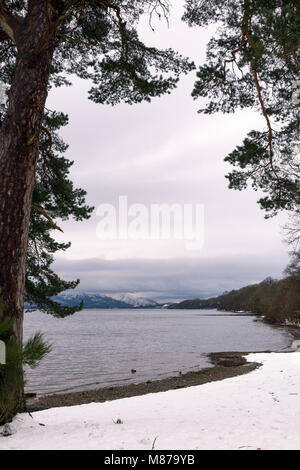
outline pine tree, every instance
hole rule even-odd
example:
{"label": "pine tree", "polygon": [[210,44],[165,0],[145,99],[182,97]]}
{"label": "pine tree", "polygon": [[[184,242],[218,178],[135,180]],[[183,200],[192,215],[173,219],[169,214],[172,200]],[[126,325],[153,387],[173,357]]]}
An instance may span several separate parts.
{"label": "pine tree", "polygon": [[224,159],[235,167],[227,176],[230,188],[244,190],[250,183],[255,190],[261,190],[267,195],[260,198],[258,202],[268,217],[276,215],[280,210],[288,210],[300,214],[300,198],[299,121],[300,86],[299,75],[300,60],[299,53],[300,6],[298,1],[271,0],[206,0],[186,0],[186,8],[184,19],[191,26],[206,26],[210,24],[218,25],[217,32],[208,44],[206,63],[200,67],[192,95],[196,99],[200,97],[209,99],[207,105],[198,112],[209,114],[217,112],[232,113],[238,109],[253,108],[259,110],[265,123],[265,131],[252,130],[240,145]]}

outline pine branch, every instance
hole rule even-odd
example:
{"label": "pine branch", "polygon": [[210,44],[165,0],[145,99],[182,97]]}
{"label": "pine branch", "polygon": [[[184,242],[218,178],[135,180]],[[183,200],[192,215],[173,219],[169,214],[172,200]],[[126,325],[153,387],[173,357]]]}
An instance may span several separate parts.
{"label": "pine branch", "polygon": [[242,36],[240,44],[235,50],[231,51],[232,59],[228,59],[224,61],[224,67],[226,73],[226,63],[236,63],[236,53],[241,52],[247,43],[249,44],[253,51],[255,56],[255,62],[253,65],[253,76],[258,98],[262,112],[267,124],[268,130],[268,137],[269,159],[269,164],[276,179],[281,186],[281,181],[276,170],[274,166],[273,157],[274,154],[273,149],[273,131],[270,119],[265,106],[259,81],[257,65],[258,59],[258,52],[256,46],[251,37],[249,29],[250,13],[249,0],[244,0],[244,12],[243,19],[241,24]]}
{"label": "pine branch", "polygon": [[122,48],[121,57],[122,61],[126,67],[129,67],[128,58],[128,44],[126,38],[126,21],[123,20],[121,14],[121,10],[119,6],[110,3],[104,0],[96,0],[99,5],[103,6],[106,10],[111,9],[115,12],[119,26],[119,29],[121,38]]}
{"label": "pine branch", "polygon": [[45,210],[43,207],[34,203],[32,205],[33,209],[34,209],[43,215],[50,223],[52,228],[61,231],[63,234],[63,230],[59,227],[57,226],[53,220]]}

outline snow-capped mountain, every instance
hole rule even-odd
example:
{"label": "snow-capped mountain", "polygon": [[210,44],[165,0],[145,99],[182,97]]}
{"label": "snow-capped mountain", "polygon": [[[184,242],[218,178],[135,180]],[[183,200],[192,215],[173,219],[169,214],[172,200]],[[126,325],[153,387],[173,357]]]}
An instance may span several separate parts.
{"label": "snow-capped mountain", "polygon": [[[97,309],[106,308],[151,308],[159,307],[159,304],[153,300],[140,297],[136,294],[130,293],[113,294],[109,296],[104,294],[102,295],[92,292],[88,292],[70,291],[57,295],[51,299],[65,306],[74,306],[79,305],[83,300],[84,308],[88,309],[93,308]],[[25,308],[29,308],[30,306],[26,304]]]}
{"label": "snow-capped mountain", "polygon": [[134,307],[157,307],[159,304],[155,301],[147,298],[141,297],[138,296],[138,294],[132,293],[122,293],[118,294],[114,294],[110,296],[117,300],[119,300],[128,304]]}
{"label": "snow-capped mountain", "polygon": [[53,300],[65,306],[72,306],[79,305],[83,300],[83,308],[119,308],[130,308],[131,306],[124,302],[105,295],[100,295],[93,293],[79,292],[75,292],[71,293],[63,293],[57,296],[53,297]]}

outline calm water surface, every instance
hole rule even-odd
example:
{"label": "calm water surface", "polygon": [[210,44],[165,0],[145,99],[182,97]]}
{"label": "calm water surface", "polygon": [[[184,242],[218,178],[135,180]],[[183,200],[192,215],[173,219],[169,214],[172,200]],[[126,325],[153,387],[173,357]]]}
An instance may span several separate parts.
{"label": "calm water surface", "polygon": [[[98,310],[84,310],[64,319],[57,319],[39,312],[27,313],[25,317],[25,338],[37,331],[44,331],[46,339],[53,344],[53,351],[45,358],[37,369],[27,371],[27,391],[43,394],[56,392],[85,390],[162,378],[175,375],[180,371],[184,372],[201,369],[210,365],[205,353],[223,351],[242,351],[281,350],[288,347],[291,342],[291,337],[285,329],[271,327],[259,321],[255,321],[255,317],[228,314],[214,310],[174,310],[146,309],[136,310],[100,309]],[[136,369],[136,373],[132,374],[130,369]]]}

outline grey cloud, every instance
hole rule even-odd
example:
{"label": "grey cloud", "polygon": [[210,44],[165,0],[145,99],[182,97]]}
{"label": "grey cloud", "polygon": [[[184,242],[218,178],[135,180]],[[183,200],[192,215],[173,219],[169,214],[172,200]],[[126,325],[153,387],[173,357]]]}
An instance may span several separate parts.
{"label": "grey cloud", "polygon": [[115,260],[111,261],[99,259],[91,259],[67,261],[60,259],[56,261],[56,268],[62,276],[71,279],[77,276],[81,277],[80,291],[92,291],[104,294],[120,292],[138,292],[162,301],[199,297],[209,297],[222,292],[260,281],[270,275],[276,278],[281,277],[284,266],[284,259],[260,258],[235,256],[215,259],[209,258],[190,259],[142,260]]}

